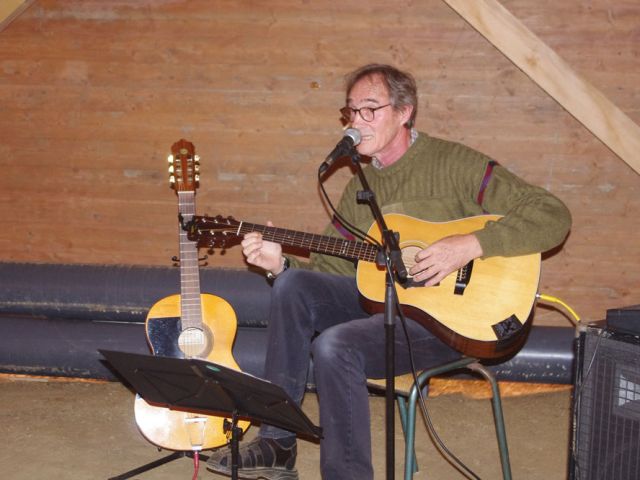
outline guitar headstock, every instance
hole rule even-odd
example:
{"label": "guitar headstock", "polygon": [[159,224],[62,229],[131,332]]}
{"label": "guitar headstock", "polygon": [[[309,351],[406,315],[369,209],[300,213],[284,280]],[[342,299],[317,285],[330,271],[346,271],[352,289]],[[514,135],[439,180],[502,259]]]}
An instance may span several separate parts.
{"label": "guitar headstock", "polygon": [[191,241],[196,241],[199,248],[211,249],[216,248],[225,248],[241,241],[241,237],[239,230],[241,223],[230,216],[226,217],[219,215],[214,217],[206,216],[195,216],[186,224],[187,232],[187,238]]}
{"label": "guitar headstock", "polygon": [[170,186],[177,192],[195,192],[199,185],[199,156],[195,154],[195,146],[190,142],[182,139],[172,145],[171,149],[172,153],[168,156],[170,178],[169,176]]}

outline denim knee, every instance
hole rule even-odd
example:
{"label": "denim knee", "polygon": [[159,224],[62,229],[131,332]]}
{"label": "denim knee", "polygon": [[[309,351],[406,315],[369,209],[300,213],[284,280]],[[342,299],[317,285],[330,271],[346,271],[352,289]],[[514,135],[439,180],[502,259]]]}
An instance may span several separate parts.
{"label": "denim knee", "polygon": [[339,354],[341,342],[331,331],[333,329],[329,329],[316,337],[311,346],[311,353],[315,364],[322,364],[335,358]]}
{"label": "denim knee", "polygon": [[312,285],[312,280],[313,272],[303,269],[291,268],[282,273],[273,284],[272,293],[272,301],[282,298],[286,300],[290,298],[294,295],[304,295]]}
{"label": "denim knee", "polygon": [[354,362],[354,359],[350,358],[353,354],[349,345],[351,342],[343,338],[340,332],[341,328],[329,328],[316,337],[311,345],[311,352],[313,360],[314,368],[319,374],[322,371],[332,371],[336,369],[341,369]]}

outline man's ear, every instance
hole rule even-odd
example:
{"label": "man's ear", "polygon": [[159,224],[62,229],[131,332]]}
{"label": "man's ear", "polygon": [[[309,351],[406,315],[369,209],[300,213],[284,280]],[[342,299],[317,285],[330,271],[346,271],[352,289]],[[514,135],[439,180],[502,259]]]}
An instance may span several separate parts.
{"label": "man's ear", "polygon": [[401,111],[402,124],[405,125],[409,123],[414,107],[411,105],[405,105]]}

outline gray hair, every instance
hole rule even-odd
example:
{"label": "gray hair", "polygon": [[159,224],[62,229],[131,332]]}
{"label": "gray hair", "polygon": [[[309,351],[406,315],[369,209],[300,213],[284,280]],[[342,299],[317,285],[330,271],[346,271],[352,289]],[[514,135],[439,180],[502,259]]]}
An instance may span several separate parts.
{"label": "gray hair", "polygon": [[366,77],[380,77],[388,91],[391,103],[394,109],[399,110],[407,106],[412,106],[413,108],[411,116],[404,126],[410,129],[414,127],[418,108],[417,89],[415,80],[411,74],[399,70],[389,65],[381,64],[369,64],[359,68],[348,74],[345,78],[347,97],[357,82]]}

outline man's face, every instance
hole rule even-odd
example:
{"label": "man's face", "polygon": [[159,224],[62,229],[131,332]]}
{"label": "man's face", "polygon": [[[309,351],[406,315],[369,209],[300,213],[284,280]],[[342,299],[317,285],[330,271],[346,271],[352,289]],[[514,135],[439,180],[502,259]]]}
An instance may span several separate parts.
{"label": "man's face", "polygon": [[[359,130],[362,136],[361,142],[357,147],[358,152],[363,155],[377,158],[385,165],[392,163],[408,148],[405,124],[411,112],[410,108],[399,111],[395,110],[392,105],[375,111],[373,120],[369,122],[363,120],[360,114],[356,114],[351,125]],[[347,101],[348,106],[355,109],[366,107],[374,108],[381,107],[390,103],[389,93],[380,76],[363,77],[354,85],[349,93]]]}

